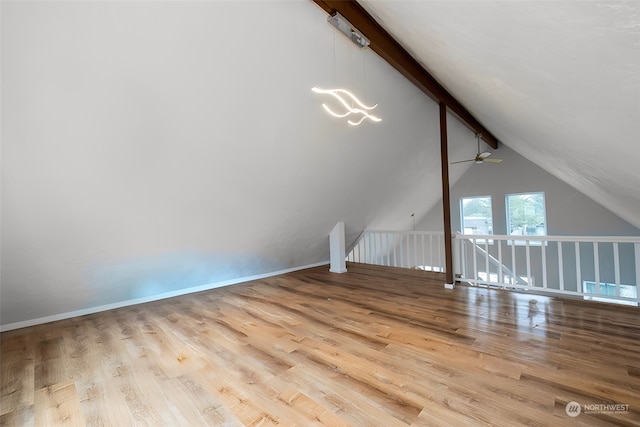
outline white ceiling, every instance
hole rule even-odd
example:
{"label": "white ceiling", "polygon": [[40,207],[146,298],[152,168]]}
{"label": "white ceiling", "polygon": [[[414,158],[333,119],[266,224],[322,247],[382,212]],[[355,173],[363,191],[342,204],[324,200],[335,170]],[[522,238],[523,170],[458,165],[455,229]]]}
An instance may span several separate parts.
{"label": "white ceiling", "polygon": [[358,0],[361,5],[412,55],[502,142],[554,175],[586,194],[635,226],[640,227],[640,1],[387,1]]}

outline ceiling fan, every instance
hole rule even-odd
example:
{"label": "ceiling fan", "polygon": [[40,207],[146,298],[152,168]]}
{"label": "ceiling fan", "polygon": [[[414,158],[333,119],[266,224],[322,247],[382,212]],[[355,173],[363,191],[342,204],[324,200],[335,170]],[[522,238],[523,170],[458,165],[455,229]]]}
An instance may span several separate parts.
{"label": "ceiling fan", "polygon": [[453,162],[450,164],[454,164],[468,162],[475,162],[476,164],[480,164],[485,162],[489,162],[496,163],[502,162],[502,159],[487,159],[492,154],[489,152],[484,152],[480,153],[480,139],[482,135],[479,133],[476,134],[477,142],[477,153],[474,159],[465,160]]}

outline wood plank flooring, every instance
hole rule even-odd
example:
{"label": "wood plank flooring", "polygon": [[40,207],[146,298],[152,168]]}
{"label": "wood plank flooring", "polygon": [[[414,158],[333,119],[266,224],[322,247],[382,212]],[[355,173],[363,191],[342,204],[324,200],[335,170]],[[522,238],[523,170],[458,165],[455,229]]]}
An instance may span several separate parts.
{"label": "wood plank flooring", "polygon": [[[3,333],[0,337],[1,377],[0,425],[13,426],[270,426],[406,426],[577,426],[640,425],[640,310],[635,308],[463,286],[445,290],[440,275],[418,271],[350,264],[346,274],[333,274],[321,267],[219,289]],[[577,401],[582,412],[573,418],[566,414],[567,403]],[[612,404],[626,405],[613,410]]]}

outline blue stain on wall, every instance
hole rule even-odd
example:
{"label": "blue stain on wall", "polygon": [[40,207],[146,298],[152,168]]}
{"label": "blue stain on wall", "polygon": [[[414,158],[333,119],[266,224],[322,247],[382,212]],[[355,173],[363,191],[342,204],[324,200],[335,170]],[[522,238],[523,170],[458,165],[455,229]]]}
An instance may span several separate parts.
{"label": "blue stain on wall", "polygon": [[245,254],[239,254],[234,256],[181,252],[137,259],[123,260],[94,268],[90,274],[90,286],[102,304],[148,297],[188,288],[218,283],[249,276],[282,270],[288,267],[279,262]]}

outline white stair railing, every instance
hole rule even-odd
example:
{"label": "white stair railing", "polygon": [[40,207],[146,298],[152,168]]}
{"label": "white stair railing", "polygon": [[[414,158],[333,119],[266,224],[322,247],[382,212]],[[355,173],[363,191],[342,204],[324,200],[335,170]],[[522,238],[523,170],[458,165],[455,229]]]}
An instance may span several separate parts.
{"label": "white stair railing", "polygon": [[440,232],[420,231],[392,231],[366,230],[361,235],[347,256],[347,261],[352,262],[398,267],[420,269],[429,271],[444,272],[445,259],[444,250],[444,234]]}
{"label": "white stair railing", "polygon": [[[563,294],[589,299],[640,305],[638,290],[640,283],[640,237],[528,236],[486,235],[468,235],[456,234],[453,239],[454,257],[454,273],[458,280],[475,285]],[[346,261],[405,268],[414,268],[438,272],[445,272],[444,236],[442,232],[367,230],[362,233],[346,257]]]}
{"label": "white stair railing", "polygon": [[454,237],[456,252],[456,271],[460,276],[460,280],[476,285],[480,285],[533,290],[577,296],[587,299],[610,301],[614,300],[635,305],[639,304],[638,289],[640,282],[640,237],[527,236],[485,235],[466,235],[458,234]]}
{"label": "white stair railing", "polygon": [[[479,255],[485,257],[485,261],[496,267],[501,270],[502,276],[507,283],[514,283],[522,285],[526,285],[528,282],[521,277],[516,275],[496,258],[489,253],[488,247],[484,248],[479,244],[473,240],[469,240]],[[485,272],[489,271],[489,267],[486,267]],[[484,243],[488,246],[488,240]],[[478,279],[477,275],[475,279]]]}

